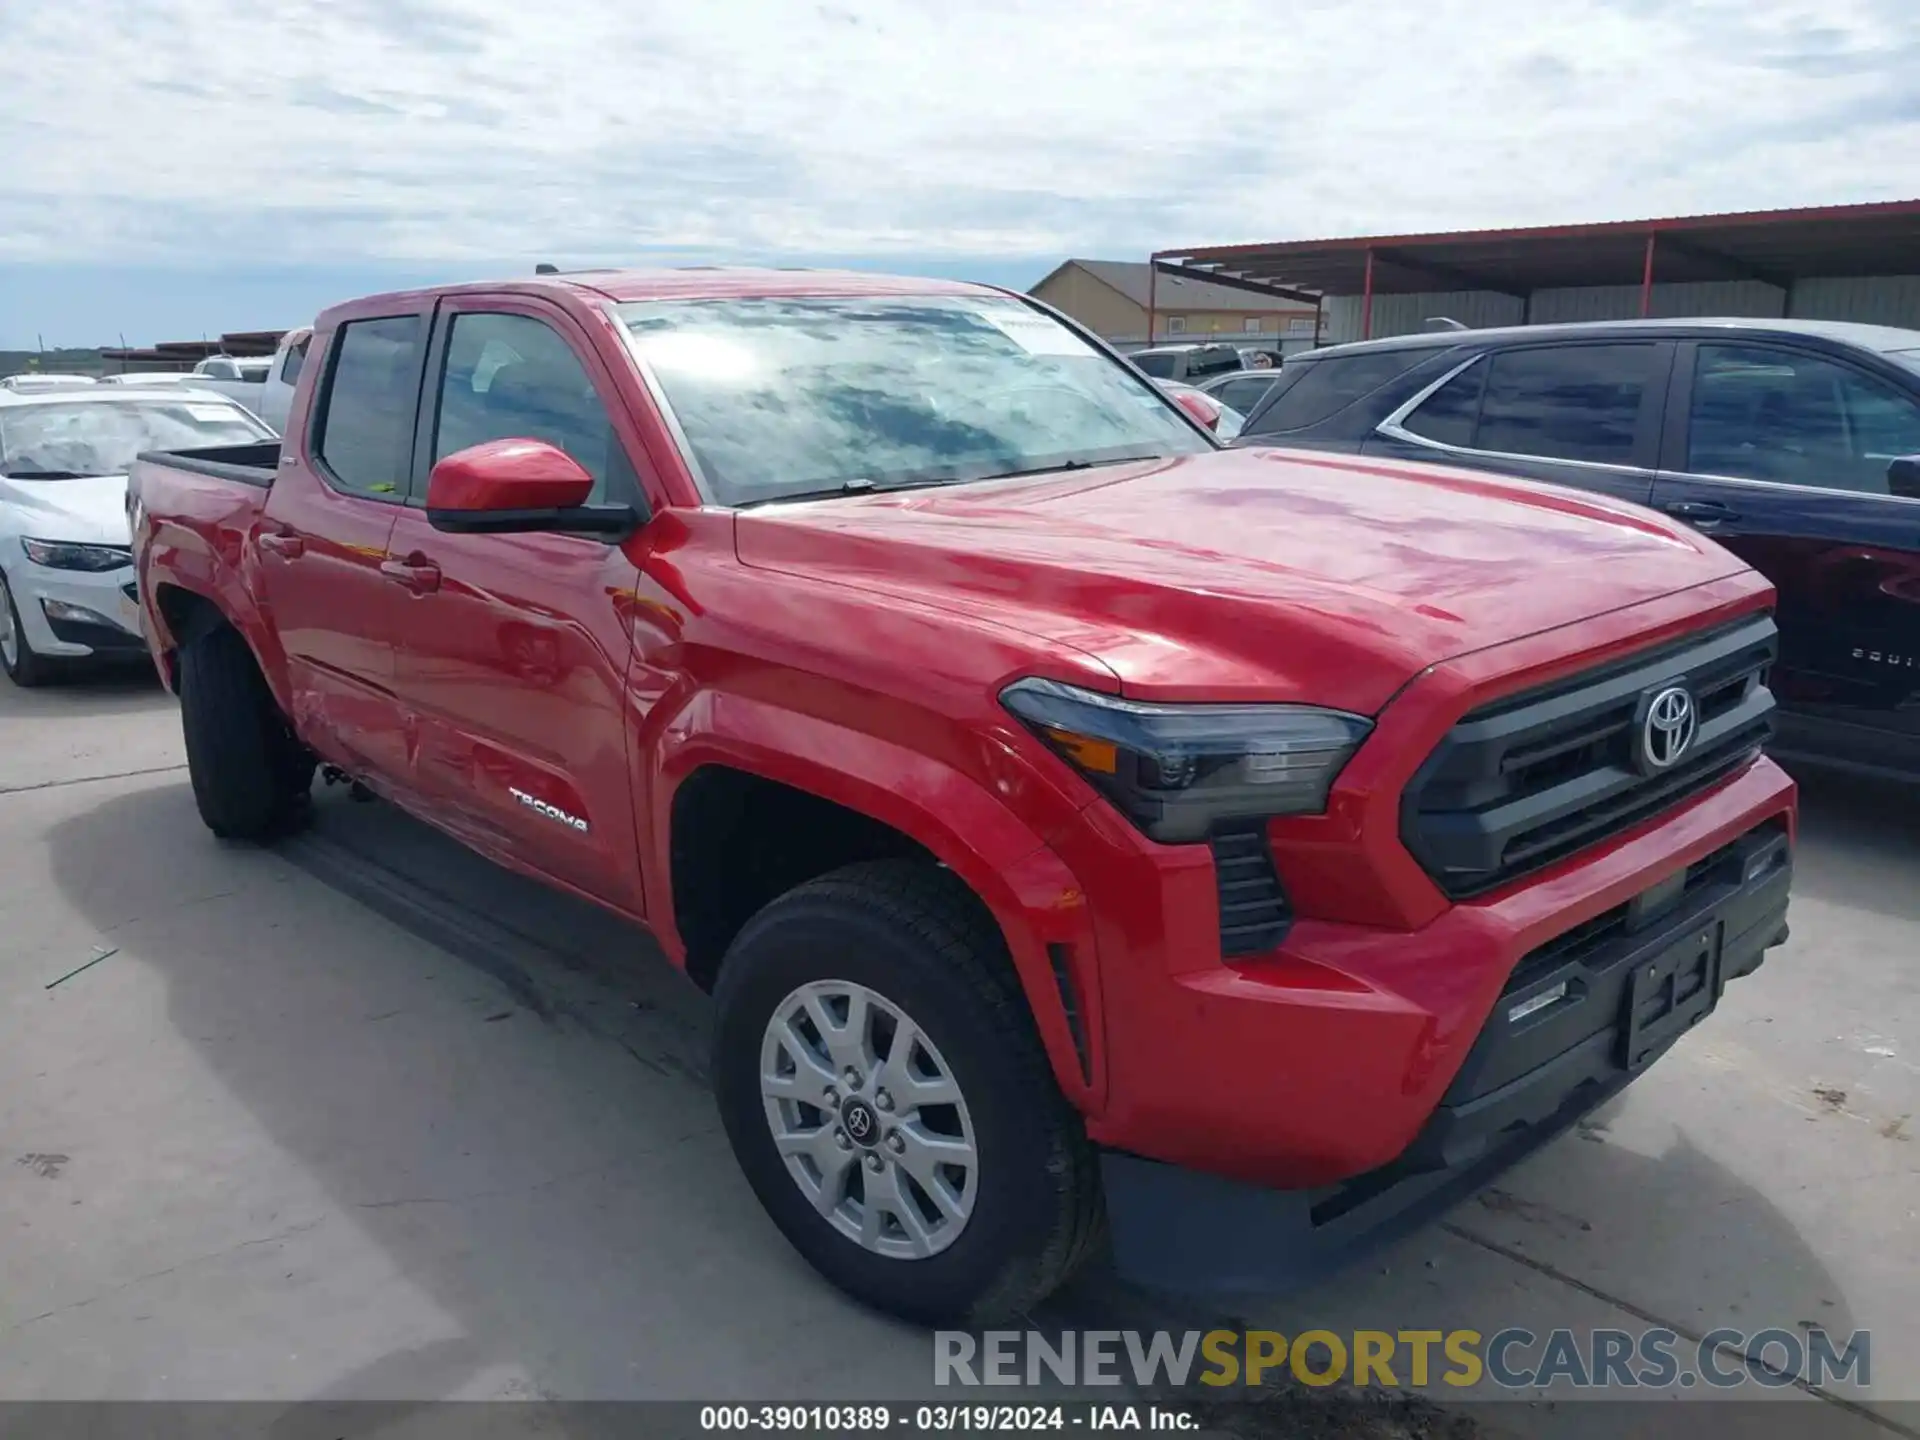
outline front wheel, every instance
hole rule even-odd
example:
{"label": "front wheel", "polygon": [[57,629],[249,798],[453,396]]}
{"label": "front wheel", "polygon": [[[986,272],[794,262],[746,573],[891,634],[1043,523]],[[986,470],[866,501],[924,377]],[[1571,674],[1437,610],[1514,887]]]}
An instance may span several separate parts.
{"label": "front wheel", "polygon": [[765,1209],[790,1241],[828,1280],[862,1301],[919,1323],[989,1324],[1025,1312],[1069,1277],[1098,1239],[1102,1217],[1096,1160],[1078,1120],[1058,1089],[991,919],[950,873],[920,863],[884,862],[851,866],[800,887],[762,910],[735,941],[720,972],[713,1072],[722,1117],[737,1158]]}
{"label": "front wheel", "polygon": [[4,573],[0,573],[0,665],[14,683],[24,688],[34,687],[44,683],[49,677],[51,662],[34,651],[21,619],[14,597]]}

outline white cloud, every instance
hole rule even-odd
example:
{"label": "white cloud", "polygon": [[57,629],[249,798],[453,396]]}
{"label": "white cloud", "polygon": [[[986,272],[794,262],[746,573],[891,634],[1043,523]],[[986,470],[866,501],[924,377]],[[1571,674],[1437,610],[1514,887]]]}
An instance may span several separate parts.
{"label": "white cloud", "polygon": [[1296,0],[987,0],[941,6],[921,0],[712,0],[673,6],[594,0],[506,6],[475,0],[15,0],[0,58],[0,259],[278,261],[634,258],[653,249],[696,254],[1135,255],[1159,245],[1603,219],[1920,195],[1920,7],[1909,0],[1675,0],[1376,0],[1367,6]]}

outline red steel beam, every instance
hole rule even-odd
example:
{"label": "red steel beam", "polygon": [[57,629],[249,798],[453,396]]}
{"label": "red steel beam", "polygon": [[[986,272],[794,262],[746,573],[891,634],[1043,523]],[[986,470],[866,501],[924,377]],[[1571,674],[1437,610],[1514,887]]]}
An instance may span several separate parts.
{"label": "red steel beam", "polygon": [[1642,318],[1648,318],[1651,313],[1654,267],[1657,232],[1650,230],[1646,236],[1641,293],[1640,314]]}
{"label": "red steel beam", "polygon": [[1365,263],[1362,306],[1362,340],[1370,339],[1373,301],[1374,259],[1374,250],[1370,247],[1365,250]]}

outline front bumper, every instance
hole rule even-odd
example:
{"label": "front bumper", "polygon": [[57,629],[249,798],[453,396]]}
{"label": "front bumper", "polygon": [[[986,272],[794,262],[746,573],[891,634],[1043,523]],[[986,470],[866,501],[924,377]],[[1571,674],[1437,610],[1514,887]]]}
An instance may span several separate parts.
{"label": "front bumper", "polygon": [[1137,1283],[1170,1289],[1221,1291],[1267,1290],[1301,1284],[1411,1230],[1461,1200],[1615,1095],[1714,1008],[1727,981],[1750,974],[1785,936],[1792,844],[1787,814],[1762,819],[1732,839],[1622,897],[1599,914],[1531,949],[1515,964],[1443,1094],[1409,1142],[1387,1161],[1337,1183],[1282,1191],[1108,1149],[1102,1159],[1118,1268]]}
{"label": "front bumper", "polygon": [[131,567],[103,573],[60,570],[23,561],[9,569],[8,577],[28,641],[35,653],[52,658],[76,658],[96,655],[135,656],[145,651]]}

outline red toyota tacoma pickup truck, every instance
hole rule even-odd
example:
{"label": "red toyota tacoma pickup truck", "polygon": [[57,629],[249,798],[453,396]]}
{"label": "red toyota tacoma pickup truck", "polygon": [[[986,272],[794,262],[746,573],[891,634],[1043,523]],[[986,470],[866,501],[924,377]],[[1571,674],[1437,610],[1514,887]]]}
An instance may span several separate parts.
{"label": "red toyota tacoma pickup truck", "polygon": [[716,1002],[713,1087],[738,1160],[770,1216],[815,1267],[855,1296],[916,1320],[984,1322],[1029,1308],[1109,1234],[1121,1272],[1153,1284],[1208,1289],[1285,1285],[1454,1202],[1626,1085],[1784,938],[1796,801],[1792,782],[1768,760],[1771,589],[1724,549],[1646,511],[1583,494],[1434,468],[1282,451],[1229,450],[1097,340],[1028,298],[963,284],[826,273],[698,270],[564,275],[365,298],[319,318],[283,443],[143,456],[129,487],[141,606],[158,669],[180,698],[194,797],[216,835],[265,840],[301,820],[317,765],[333,768],[490,856],[641,922]]}

